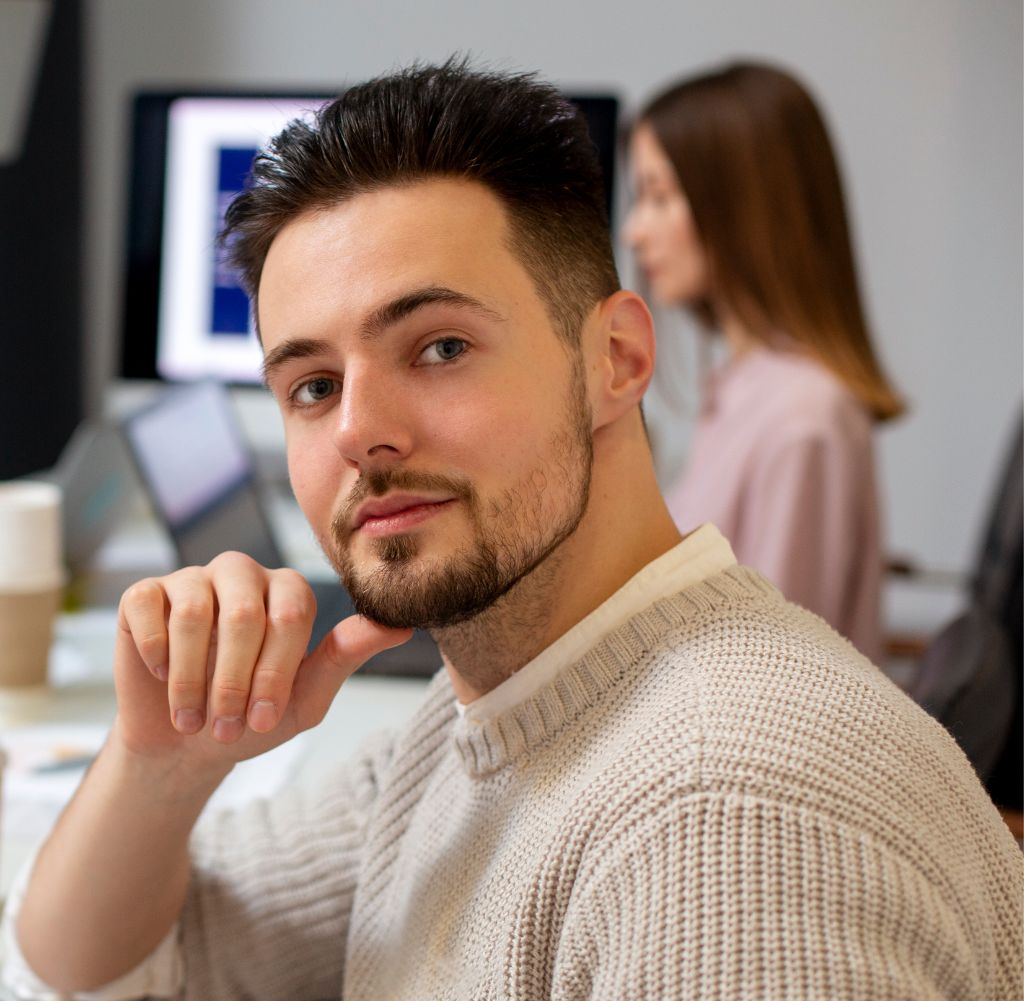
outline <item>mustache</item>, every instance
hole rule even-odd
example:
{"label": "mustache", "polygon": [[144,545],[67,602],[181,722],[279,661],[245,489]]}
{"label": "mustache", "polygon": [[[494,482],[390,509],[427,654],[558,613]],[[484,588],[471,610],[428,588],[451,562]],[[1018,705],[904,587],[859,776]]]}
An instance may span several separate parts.
{"label": "mustache", "polygon": [[360,476],[348,497],[332,519],[331,530],[334,539],[343,545],[347,542],[353,531],[353,523],[357,509],[368,498],[382,496],[392,491],[424,492],[449,495],[456,499],[473,503],[476,493],[468,480],[437,474],[396,468],[371,471]]}

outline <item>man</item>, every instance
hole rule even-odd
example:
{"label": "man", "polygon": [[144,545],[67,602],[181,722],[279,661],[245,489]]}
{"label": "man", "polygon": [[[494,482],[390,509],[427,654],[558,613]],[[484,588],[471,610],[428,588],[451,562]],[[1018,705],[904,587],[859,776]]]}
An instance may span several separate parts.
{"label": "man", "polygon": [[[105,986],[99,997],[308,998],[1010,997],[1019,969],[1020,854],[954,743],[837,635],[734,560],[710,525],[680,541],[658,492],[639,407],[655,358],[650,317],[640,298],[617,287],[596,165],[582,124],[553,90],[528,78],[480,74],[452,64],[406,71],[353,89],[319,115],[315,128],[295,123],[274,142],[228,216],[228,235],[255,300],[268,384],[283,411],[294,494],[361,611],[303,657],[313,613],[307,585],[291,571],[267,571],[235,553],[134,587],[122,599],[115,667],[120,713],[106,745],[36,862],[15,922],[25,975],[67,993]],[[349,674],[371,653],[404,640],[412,625],[431,629],[445,660],[421,710],[404,732],[350,764],[318,799],[294,795],[193,828],[208,797],[234,765],[317,723]]]}

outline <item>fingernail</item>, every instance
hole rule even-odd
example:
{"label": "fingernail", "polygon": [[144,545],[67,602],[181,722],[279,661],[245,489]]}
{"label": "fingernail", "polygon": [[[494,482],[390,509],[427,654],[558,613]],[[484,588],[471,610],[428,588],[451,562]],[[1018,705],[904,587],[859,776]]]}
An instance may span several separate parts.
{"label": "fingernail", "polygon": [[272,701],[265,699],[260,699],[253,703],[249,711],[249,725],[252,730],[261,733],[269,731],[276,725],[278,718],[276,707]]}
{"label": "fingernail", "polygon": [[216,740],[227,743],[236,740],[242,734],[243,728],[241,717],[219,717],[215,719],[213,726],[213,735]]}
{"label": "fingernail", "polygon": [[166,681],[168,676],[168,668],[166,664],[160,664],[153,667],[152,672],[157,679],[161,681]]}
{"label": "fingernail", "polygon": [[175,726],[178,731],[185,734],[193,734],[197,732],[202,728],[203,722],[202,714],[196,710],[192,709],[178,709],[175,714]]}

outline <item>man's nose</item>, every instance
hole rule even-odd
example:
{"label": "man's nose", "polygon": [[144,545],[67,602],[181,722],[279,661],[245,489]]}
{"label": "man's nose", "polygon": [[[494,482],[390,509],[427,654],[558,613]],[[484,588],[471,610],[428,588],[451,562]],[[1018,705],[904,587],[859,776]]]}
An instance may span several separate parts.
{"label": "man's nose", "polygon": [[334,434],[335,445],[345,461],[354,467],[361,468],[366,464],[406,458],[411,451],[413,436],[405,395],[377,372],[368,369],[354,370],[350,366],[345,375]]}

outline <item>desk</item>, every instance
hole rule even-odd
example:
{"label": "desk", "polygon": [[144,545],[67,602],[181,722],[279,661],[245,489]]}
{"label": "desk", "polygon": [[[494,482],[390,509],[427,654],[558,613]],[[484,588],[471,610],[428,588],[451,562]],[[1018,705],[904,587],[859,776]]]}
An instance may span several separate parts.
{"label": "desk", "polygon": [[[267,754],[237,766],[217,795],[221,805],[270,791],[289,780],[313,783],[355,751],[365,738],[377,731],[400,726],[420,704],[427,679],[356,675],[346,682],[321,725]],[[117,613],[112,609],[95,609],[59,617],[50,665],[51,687],[26,698],[0,698],[0,735],[19,732],[11,727],[89,725],[97,732],[109,728],[116,711],[112,674],[112,659]],[[18,787],[11,781],[4,783],[4,800],[0,807],[0,900],[5,896],[18,869],[31,852],[39,836],[30,829],[55,818],[61,805],[51,798],[26,820],[26,804],[12,800]],[[83,772],[67,774],[65,786],[70,792]],[[0,988],[0,1001],[7,997]]]}

